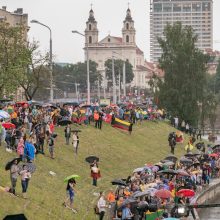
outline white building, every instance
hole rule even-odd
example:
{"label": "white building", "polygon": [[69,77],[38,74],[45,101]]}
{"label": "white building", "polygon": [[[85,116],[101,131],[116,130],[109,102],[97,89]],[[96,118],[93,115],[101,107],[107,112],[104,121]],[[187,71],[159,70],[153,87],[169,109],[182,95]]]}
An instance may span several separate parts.
{"label": "white building", "polygon": [[89,17],[86,23],[85,36],[85,57],[87,57],[87,45],[88,47],[88,55],[89,59],[95,61],[98,65],[98,69],[101,73],[105,80],[105,61],[112,58],[113,55],[116,59],[127,60],[131,63],[133,67],[134,77],[133,81],[131,84],[132,87],[136,87],[144,89],[149,86],[146,82],[148,73],[147,68],[143,65],[145,65],[144,54],[142,50],[136,45],[136,41],[135,37],[136,35],[136,31],[134,26],[134,22],[131,16],[131,12],[128,7],[126,14],[125,20],[123,21],[122,34],[120,37],[117,37],[109,35],[103,39],[99,41],[97,23],[95,19],[93,10],[91,9],[89,13]]}
{"label": "white building", "polygon": [[181,22],[183,26],[192,26],[193,29],[198,36],[198,41],[196,45],[200,50],[212,49],[213,45],[213,0],[151,0],[150,3],[150,56],[150,60],[153,62],[157,62],[160,57],[162,52],[157,40],[157,37],[163,37],[163,31],[167,23],[172,24],[176,22]]}

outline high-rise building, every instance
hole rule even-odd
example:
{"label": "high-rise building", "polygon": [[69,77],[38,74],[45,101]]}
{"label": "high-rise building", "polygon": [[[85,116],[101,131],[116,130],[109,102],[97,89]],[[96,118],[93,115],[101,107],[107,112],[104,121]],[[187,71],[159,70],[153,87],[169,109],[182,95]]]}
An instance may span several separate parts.
{"label": "high-rise building", "polygon": [[212,49],[213,45],[213,0],[150,0],[150,58],[152,62],[157,62],[161,55],[161,50],[157,41],[157,37],[162,37],[164,28],[168,24],[166,23],[173,24],[176,22],[181,22],[185,26],[187,25],[192,27],[198,36],[198,41],[196,45],[199,49],[203,50],[208,49]]}

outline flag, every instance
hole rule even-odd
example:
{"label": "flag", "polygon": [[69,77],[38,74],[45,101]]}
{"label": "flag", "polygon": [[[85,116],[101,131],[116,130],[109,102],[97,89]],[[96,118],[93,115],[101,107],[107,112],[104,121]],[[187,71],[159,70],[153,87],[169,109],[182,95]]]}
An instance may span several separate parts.
{"label": "flag", "polygon": [[130,128],[131,123],[121,120],[117,118],[115,118],[115,119],[112,123],[112,127],[114,127],[119,128],[124,130],[129,131],[129,126]]}

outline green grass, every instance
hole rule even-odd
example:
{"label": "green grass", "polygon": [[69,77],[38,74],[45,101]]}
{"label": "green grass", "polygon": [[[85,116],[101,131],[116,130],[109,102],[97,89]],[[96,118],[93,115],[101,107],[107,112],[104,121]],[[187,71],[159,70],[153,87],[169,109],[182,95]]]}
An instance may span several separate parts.
{"label": "green grass", "polygon": [[[158,123],[152,122],[144,122],[143,124],[134,126],[133,132],[131,136],[120,130],[112,128],[110,125],[104,124],[102,131],[96,129],[92,126],[82,126],[80,136],[80,142],[79,155],[75,157],[72,146],[66,146],[64,142],[64,135],[63,128],[57,128],[56,132],[59,134],[55,146],[56,157],[54,161],[49,158],[48,150],[46,150],[46,156],[38,155],[36,159],[37,171],[33,174],[29,183],[28,196],[27,200],[15,197],[7,193],[0,191],[0,219],[9,214],[24,213],[29,220],[70,219],[83,220],[97,219],[93,212],[93,207],[98,198],[92,194],[102,190],[107,191],[111,186],[110,181],[116,178],[125,178],[131,173],[134,168],[140,167],[147,163],[155,163],[162,159],[169,154],[170,150],[167,140],[168,133],[175,130],[167,124],[162,122]],[[66,184],[62,181],[67,175],[76,174],[82,176],[77,182],[77,193],[75,199],[75,207],[78,211],[78,214],[73,214],[70,210],[65,208],[61,205],[66,195],[65,190]],[[89,155],[96,155],[100,157],[100,166],[102,178],[98,182],[98,188],[92,186],[92,181],[90,174],[89,164],[85,163],[85,158]],[[16,155],[14,154],[9,154],[1,146],[0,151],[0,186],[10,186],[9,173],[4,170],[5,163]],[[176,154],[179,156],[183,154],[183,145],[177,145]],[[20,177],[17,183],[17,192],[21,195]],[[49,171],[55,172],[57,176],[50,176]]]}

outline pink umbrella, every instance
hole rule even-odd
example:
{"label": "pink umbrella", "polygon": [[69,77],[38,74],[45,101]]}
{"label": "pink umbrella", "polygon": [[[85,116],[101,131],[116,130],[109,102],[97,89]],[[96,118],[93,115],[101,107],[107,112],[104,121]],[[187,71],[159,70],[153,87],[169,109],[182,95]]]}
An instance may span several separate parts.
{"label": "pink umbrella", "polygon": [[172,196],[171,192],[169,190],[163,189],[158,190],[156,193],[155,191],[155,196],[159,198],[166,199],[173,197]]}

